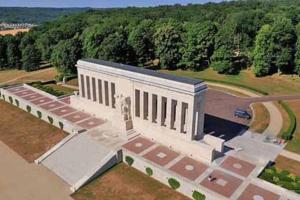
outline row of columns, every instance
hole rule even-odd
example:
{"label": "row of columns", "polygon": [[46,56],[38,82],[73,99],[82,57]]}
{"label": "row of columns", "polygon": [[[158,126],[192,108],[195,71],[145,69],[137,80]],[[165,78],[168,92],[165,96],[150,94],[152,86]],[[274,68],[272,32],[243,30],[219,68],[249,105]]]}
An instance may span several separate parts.
{"label": "row of columns", "polygon": [[155,123],[161,126],[167,127],[171,129],[176,130],[181,133],[187,133],[187,123],[189,119],[188,110],[188,105],[187,103],[175,100],[176,99],[169,98],[155,94],[150,94],[146,92],[135,89],[135,116],[140,118],[144,120],[147,120],[152,123]]}
{"label": "row of columns", "polygon": [[104,80],[94,78],[96,77],[91,77],[86,75],[80,74],[79,79],[79,92],[82,98],[85,98],[94,102],[97,102],[106,106],[111,106],[109,107],[115,108],[115,83],[106,81]]}

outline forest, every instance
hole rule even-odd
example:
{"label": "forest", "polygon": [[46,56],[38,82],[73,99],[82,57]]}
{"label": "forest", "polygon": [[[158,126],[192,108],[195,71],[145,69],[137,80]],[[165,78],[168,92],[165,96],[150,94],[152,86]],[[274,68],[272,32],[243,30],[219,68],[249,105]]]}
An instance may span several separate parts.
{"label": "forest", "polygon": [[88,8],[37,8],[15,7],[0,7],[0,24],[1,22],[12,23],[25,23],[40,24],[44,22],[53,20],[61,16],[67,15],[88,10]]}
{"label": "forest", "polygon": [[226,74],[238,74],[242,69],[251,68],[254,74],[259,77],[266,76],[276,73],[285,74],[295,74],[300,75],[300,0],[276,0],[272,1],[244,0],[237,1],[196,5],[191,4],[184,6],[180,5],[139,8],[134,7],[97,10],[90,10],[61,17],[53,21],[45,22],[26,33],[21,33],[14,36],[6,36],[0,37],[0,65],[1,69],[10,68],[24,69],[30,71],[38,69],[40,61],[48,61],[57,68],[62,77],[76,73],[75,63],[80,57],[93,58],[117,62],[155,69],[165,69],[174,70],[178,69],[199,71],[210,67],[219,73]]}

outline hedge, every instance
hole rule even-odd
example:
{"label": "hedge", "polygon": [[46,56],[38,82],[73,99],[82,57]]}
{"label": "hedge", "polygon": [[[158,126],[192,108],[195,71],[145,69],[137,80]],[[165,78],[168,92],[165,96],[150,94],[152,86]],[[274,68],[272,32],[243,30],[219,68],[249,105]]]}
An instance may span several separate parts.
{"label": "hedge", "polygon": [[64,127],[64,124],[61,122],[59,122],[59,126],[62,131]]}
{"label": "hedge", "polygon": [[149,167],[147,167],[146,170],[146,172],[148,176],[152,176],[153,174],[153,170]]}
{"label": "hedge", "polygon": [[289,117],[290,123],[288,129],[281,134],[282,139],[287,140],[291,140],[293,137],[293,135],[296,129],[297,123],[295,115],[291,109],[288,105],[288,104],[285,103],[281,101],[279,101],[279,103],[287,113]]}
{"label": "hedge", "polygon": [[65,95],[65,93],[61,91],[56,90],[51,87],[44,85],[40,82],[36,82],[38,83],[33,83],[31,86],[41,90],[48,93],[53,95],[56,96],[60,96]]}
{"label": "hedge", "polygon": [[133,162],[134,164],[134,159],[132,157],[128,156],[127,156],[126,155],[125,160],[129,166],[132,166]]}
{"label": "hedge", "polygon": [[29,112],[31,112],[31,108],[28,104],[26,107],[27,112],[31,113]]}
{"label": "hedge", "polygon": [[193,192],[192,196],[194,200],[205,200],[206,198],[207,197],[203,194],[197,191],[193,191]]}
{"label": "hedge", "polygon": [[19,100],[15,99],[15,103],[18,108],[19,106]]}
{"label": "hedge", "polygon": [[40,118],[42,118],[42,114],[41,111],[37,111],[38,118],[42,119]]}
{"label": "hedge", "polygon": [[264,171],[260,174],[259,178],[279,186],[295,192],[300,194],[300,176],[296,176],[285,170],[279,170],[275,167],[274,166],[264,169]]}
{"label": "hedge", "polygon": [[268,95],[268,93],[262,90],[249,86],[237,83],[229,82],[227,81],[217,80],[205,78],[201,78],[201,80],[209,82],[219,83],[229,85],[236,86],[238,87],[247,89],[254,92],[259,93],[263,95]]}
{"label": "hedge", "polygon": [[48,121],[51,123],[49,124],[53,124],[53,118],[49,116],[48,117]]}
{"label": "hedge", "polygon": [[12,105],[13,103],[13,99],[10,95],[9,97],[9,100]]}
{"label": "hedge", "polygon": [[180,183],[175,179],[174,178],[170,178],[169,180],[168,178],[168,182],[171,188],[175,190],[179,188],[180,187]]}

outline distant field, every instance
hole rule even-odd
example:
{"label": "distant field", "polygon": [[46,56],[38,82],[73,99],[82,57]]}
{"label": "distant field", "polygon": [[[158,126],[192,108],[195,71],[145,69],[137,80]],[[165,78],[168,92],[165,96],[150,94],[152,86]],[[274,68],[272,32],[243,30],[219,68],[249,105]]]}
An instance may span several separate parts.
{"label": "distant field", "polygon": [[259,78],[255,77],[250,70],[245,70],[241,71],[239,75],[225,75],[219,74],[210,68],[200,72],[177,70],[173,71],[165,70],[161,70],[161,72],[182,76],[207,80],[207,79],[225,82],[229,84],[238,84],[250,87],[267,92],[270,94],[274,95],[291,94],[300,93],[300,77],[295,75],[294,76],[288,75],[279,75],[277,74],[270,76]]}
{"label": "distant field", "polygon": [[6,30],[0,31],[0,35],[10,35],[8,34],[12,35],[15,35],[19,32],[27,32],[31,29],[14,29],[12,30]]}

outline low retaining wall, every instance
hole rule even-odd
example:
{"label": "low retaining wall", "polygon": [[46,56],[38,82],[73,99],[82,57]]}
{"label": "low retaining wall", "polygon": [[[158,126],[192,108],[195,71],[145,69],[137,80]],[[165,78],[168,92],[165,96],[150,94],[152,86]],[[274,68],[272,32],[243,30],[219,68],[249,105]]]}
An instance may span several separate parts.
{"label": "low retaining wall", "polygon": [[227,199],[222,196],[217,194],[214,195],[205,188],[200,185],[197,181],[193,182],[183,177],[182,177],[167,169],[155,164],[156,163],[151,163],[143,158],[125,149],[121,149],[123,150],[123,162],[128,164],[126,161],[126,157],[128,156],[132,158],[133,162],[131,166],[132,167],[138,170],[147,175],[146,168],[151,168],[151,169],[153,173],[151,177],[166,185],[170,187],[168,180],[171,178],[177,179],[176,180],[180,183],[180,187],[175,190],[190,198],[193,199],[193,193],[196,191],[206,196],[205,200],[222,200]]}

